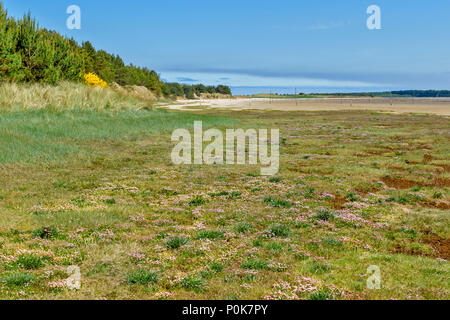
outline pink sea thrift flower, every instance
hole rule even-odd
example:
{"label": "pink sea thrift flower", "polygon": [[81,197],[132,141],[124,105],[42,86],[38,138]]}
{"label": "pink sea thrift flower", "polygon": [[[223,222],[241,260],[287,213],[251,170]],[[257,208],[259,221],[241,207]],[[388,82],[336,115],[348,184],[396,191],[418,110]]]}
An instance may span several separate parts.
{"label": "pink sea thrift flower", "polygon": [[137,260],[141,260],[145,259],[145,255],[140,253],[132,252],[134,253],[129,254],[130,257]]}

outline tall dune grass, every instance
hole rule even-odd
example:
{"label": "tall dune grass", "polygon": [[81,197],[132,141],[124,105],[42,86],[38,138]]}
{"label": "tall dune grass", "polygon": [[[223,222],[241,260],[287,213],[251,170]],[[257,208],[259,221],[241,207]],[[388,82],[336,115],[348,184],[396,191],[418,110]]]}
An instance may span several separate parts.
{"label": "tall dune grass", "polygon": [[101,140],[108,141],[131,140],[159,133],[167,133],[177,128],[191,128],[195,120],[203,120],[205,127],[230,124],[234,122],[225,117],[201,115],[160,110],[151,110],[152,96],[145,87],[134,87],[96,88],[78,83],[65,82],[57,86],[38,84],[20,84],[6,83],[0,84],[0,165],[15,163],[35,163],[44,164],[67,160],[71,155],[76,159],[86,159],[95,154],[95,141]]}
{"label": "tall dune grass", "polygon": [[152,100],[112,89],[110,88],[94,88],[81,83],[64,82],[56,86],[41,84],[25,84],[6,83],[0,84],[0,110],[48,109],[63,110],[79,109],[88,110],[100,110],[111,109],[115,110],[128,109],[150,109],[152,106]]}

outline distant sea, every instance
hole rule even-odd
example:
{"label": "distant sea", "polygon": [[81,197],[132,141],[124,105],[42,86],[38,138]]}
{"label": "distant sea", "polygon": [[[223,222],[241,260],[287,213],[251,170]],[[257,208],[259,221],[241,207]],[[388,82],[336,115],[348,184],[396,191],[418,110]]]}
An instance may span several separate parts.
{"label": "distant sea", "polygon": [[309,93],[344,93],[367,92],[379,92],[386,91],[401,90],[400,88],[388,87],[365,88],[357,87],[300,87],[296,88],[292,87],[264,87],[260,86],[256,87],[244,86],[231,86],[231,88],[233,95],[248,95],[264,93],[281,94],[294,94],[295,92],[308,94]]}

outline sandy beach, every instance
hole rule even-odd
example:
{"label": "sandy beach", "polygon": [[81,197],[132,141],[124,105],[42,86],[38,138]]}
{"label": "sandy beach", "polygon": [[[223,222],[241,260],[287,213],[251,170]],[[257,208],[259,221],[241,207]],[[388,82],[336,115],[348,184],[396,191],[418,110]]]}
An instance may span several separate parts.
{"label": "sandy beach", "polygon": [[425,113],[450,116],[450,99],[446,98],[415,99],[411,98],[395,98],[391,99],[387,98],[328,98],[306,99],[277,99],[255,98],[233,98],[235,99],[199,100],[180,100],[176,104],[166,105],[165,107],[172,109],[193,111],[205,108],[211,108],[237,110],[251,109],[262,110],[309,111],[315,111],[352,110],[368,110],[399,113]]}

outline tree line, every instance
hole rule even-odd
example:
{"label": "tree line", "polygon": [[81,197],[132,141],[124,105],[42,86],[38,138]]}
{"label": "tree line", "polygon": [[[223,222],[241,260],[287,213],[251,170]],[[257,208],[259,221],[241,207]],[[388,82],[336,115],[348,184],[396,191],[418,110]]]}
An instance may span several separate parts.
{"label": "tree line", "polygon": [[450,90],[405,90],[401,91],[392,91],[391,93],[395,95],[403,96],[416,97],[450,97]]}
{"label": "tree line", "polygon": [[199,96],[203,94],[217,94],[230,95],[232,94],[231,89],[227,86],[221,85],[215,86],[217,87],[211,86],[206,86],[202,84],[192,85],[188,85],[176,83],[165,83],[163,90],[164,90],[163,94],[166,96],[176,96],[185,97],[188,99],[192,99],[196,96]]}
{"label": "tree line", "polygon": [[404,97],[415,97],[422,98],[431,97],[435,98],[440,97],[450,97],[450,90],[402,90],[398,91],[373,92],[364,92],[342,93],[329,93],[311,94],[313,95],[336,96],[351,96],[372,97],[383,97],[387,98]]}
{"label": "tree line", "polygon": [[39,27],[38,23],[33,19],[29,13],[19,20],[9,16],[0,1],[0,81],[4,81],[24,83],[29,82],[39,82],[51,84],[56,84],[61,81],[82,81],[84,74],[94,73],[108,83],[115,82],[122,86],[133,85],[144,86],[150,90],[157,96],[176,96],[191,99],[201,94],[210,93],[231,94],[230,88],[222,85],[216,87],[200,85],[184,85],[176,83],[166,83],[161,80],[158,73],[145,67],[139,67],[132,64],[126,65],[119,55],[111,54],[103,50],[96,50],[92,44],[88,41],[79,44],[74,40],[63,36],[56,32]]}

